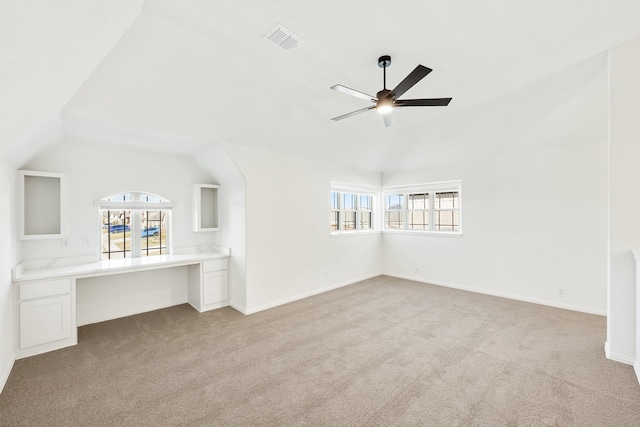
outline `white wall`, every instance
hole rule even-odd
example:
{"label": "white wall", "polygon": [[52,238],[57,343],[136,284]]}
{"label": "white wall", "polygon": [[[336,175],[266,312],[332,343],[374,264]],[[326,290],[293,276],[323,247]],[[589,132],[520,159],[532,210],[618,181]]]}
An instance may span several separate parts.
{"label": "white wall", "polygon": [[[463,237],[441,237],[383,233],[384,272],[390,275],[593,313],[606,314],[607,180],[606,108],[607,104],[606,62],[596,58],[588,63],[592,71],[570,92],[557,94],[564,87],[552,81],[537,86],[543,91],[524,91],[539,101],[539,108],[532,111],[529,97],[511,101],[509,113],[500,109],[500,99],[494,103],[495,117],[482,108],[483,128],[469,146],[473,156],[462,153],[464,161],[383,174],[383,186],[392,186],[462,179]],[[537,119],[516,123],[508,119],[525,115]],[[451,150],[461,146],[459,141],[450,141]],[[554,102],[550,105],[542,102],[545,96]],[[564,289],[567,295],[560,298],[558,289]],[[475,119],[472,111],[466,113],[466,118]],[[446,143],[429,140],[425,145]],[[468,122],[460,120],[460,128]],[[562,83],[568,76],[560,76]]]}
{"label": "white wall", "polygon": [[247,314],[381,274],[381,236],[377,234],[331,238],[329,229],[330,209],[330,189],[332,181],[373,186],[380,186],[379,173],[359,172],[323,163],[232,145],[226,147],[246,179],[247,191],[246,235],[247,239]]}
{"label": "white wall", "polygon": [[[157,194],[175,203],[172,213],[172,244],[174,249],[212,244],[212,236],[208,233],[192,233],[191,196],[191,186],[209,179],[193,160],[186,157],[133,150],[125,148],[65,142],[41,153],[23,165],[20,169],[66,173],[68,178],[69,246],[62,248],[60,240],[25,241],[22,245],[22,260],[42,259],[75,256],[92,256],[98,261],[100,248],[99,216],[94,201],[113,194],[128,191],[142,191]],[[90,245],[82,246],[82,236],[90,236]]]}
{"label": "white wall", "polygon": [[[385,186],[462,179],[463,237],[419,236],[384,232],[383,253],[385,274],[583,311],[606,314],[606,145],[602,143],[542,150],[534,152],[506,154],[480,163],[456,164],[405,173],[385,181]],[[566,297],[558,297],[558,289],[566,289]]]}
{"label": "white wall", "polygon": [[640,250],[640,141],[640,121],[638,115],[640,111],[640,83],[637,78],[640,73],[640,40],[614,48],[610,52],[610,166],[609,235],[609,313],[607,333],[607,355],[612,359],[632,364],[635,356],[635,265],[631,250]]}
{"label": "white wall", "polygon": [[15,265],[18,251],[17,235],[16,204],[17,195],[16,190],[16,173],[14,168],[0,159],[0,233],[1,237],[0,242],[0,392],[2,391],[14,362],[14,306],[13,291],[11,279],[11,268]]}
{"label": "white wall", "polygon": [[229,298],[230,305],[242,312],[246,312],[247,305],[246,298],[246,208],[246,180],[223,145],[218,145],[202,152],[194,158],[200,167],[210,178],[212,183],[217,183],[221,185],[219,193],[220,215],[220,231],[212,233],[213,240],[216,245],[231,248],[231,257],[228,262]]}

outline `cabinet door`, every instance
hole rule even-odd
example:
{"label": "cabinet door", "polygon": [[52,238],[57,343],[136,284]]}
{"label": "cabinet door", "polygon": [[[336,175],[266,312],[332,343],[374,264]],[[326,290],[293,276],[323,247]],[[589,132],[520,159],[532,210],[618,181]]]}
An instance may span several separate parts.
{"label": "cabinet door", "polygon": [[208,305],[217,303],[228,300],[228,295],[227,272],[223,270],[224,271],[219,271],[207,272],[203,274],[203,305]]}
{"label": "cabinet door", "polygon": [[64,296],[53,297],[35,300],[20,302],[20,348],[24,348],[41,344],[44,344],[71,337],[71,295],[62,295]]}

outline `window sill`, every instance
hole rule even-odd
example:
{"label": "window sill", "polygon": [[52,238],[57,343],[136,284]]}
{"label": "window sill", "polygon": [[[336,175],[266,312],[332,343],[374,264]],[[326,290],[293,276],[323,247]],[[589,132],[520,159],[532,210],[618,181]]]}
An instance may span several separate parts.
{"label": "window sill", "polygon": [[394,234],[417,235],[423,236],[446,237],[452,237],[459,238],[463,236],[462,232],[448,232],[436,231],[414,230],[395,230],[385,229],[381,231],[384,233]]}
{"label": "window sill", "polygon": [[380,230],[374,230],[376,229],[372,230],[365,230],[343,231],[334,231],[330,232],[331,239],[332,238],[337,237],[358,236],[367,235],[380,234]]}

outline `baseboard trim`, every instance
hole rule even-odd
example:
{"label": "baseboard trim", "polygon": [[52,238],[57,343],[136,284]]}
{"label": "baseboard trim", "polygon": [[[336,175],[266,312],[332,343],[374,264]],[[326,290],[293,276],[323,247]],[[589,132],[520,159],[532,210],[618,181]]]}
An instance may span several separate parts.
{"label": "baseboard trim", "polygon": [[634,364],[633,364],[636,377],[640,385],[640,359],[635,359]]}
{"label": "baseboard trim", "polygon": [[282,305],[317,295],[333,290],[382,275],[382,273],[373,274],[361,277],[351,280],[335,284],[315,290],[307,292],[266,304],[255,307],[248,308],[243,311],[235,307],[239,311],[246,315],[252,314]]}
{"label": "baseboard trim", "polygon": [[611,352],[609,348],[608,342],[605,342],[604,348],[605,350],[605,354],[606,358],[611,360],[633,366],[635,370],[634,358],[632,357],[614,353]]}
{"label": "baseboard trim", "polygon": [[1,394],[8,380],[10,374],[13,368],[15,361],[15,357],[11,357],[8,364],[5,368],[2,373],[2,376],[0,376],[0,394]]}
{"label": "baseboard trim", "polygon": [[415,281],[423,283],[446,287],[466,291],[504,298],[542,305],[590,314],[605,316],[607,315],[606,310],[599,310],[585,307],[559,303],[552,301],[520,296],[515,294],[511,294],[470,287],[453,284],[434,280],[429,280],[420,278],[413,276],[398,275],[390,273],[385,273],[383,274],[392,277]]}
{"label": "baseboard trim", "polygon": [[240,305],[236,305],[235,303],[230,303],[229,306],[239,312],[245,315],[247,315],[246,309],[242,308],[240,308]]}

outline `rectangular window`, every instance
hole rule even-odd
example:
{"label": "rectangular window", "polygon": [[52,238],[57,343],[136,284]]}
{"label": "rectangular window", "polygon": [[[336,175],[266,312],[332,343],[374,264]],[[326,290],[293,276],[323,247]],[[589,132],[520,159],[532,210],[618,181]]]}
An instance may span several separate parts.
{"label": "rectangular window", "polygon": [[456,231],[459,227],[459,192],[435,192],[435,202],[434,212],[435,216],[434,229],[440,231]]}
{"label": "rectangular window", "polygon": [[344,189],[334,188],[331,192],[331,207],[330,230],[333,232],[350,232],[368,230],[374,229],[374,202],[373,191],[367,192],[356,189]]}
{"label": "rectangular window", "polygon": [[408,229],[427,230],[429,229],[429,219],[430,213],[429,209],[430,193],[417,193],[415,194],[408,194],[408,206],[407,215],[408,219],[407,224]]}
{"label": "rectangular window", "polygon": [[331,192],[331,231],[336,231],[339,229],[340,215],[340,207],[339,209],[340,203],[339,204],[340,192]]}
{"label": "rectangular window", "polygon": [[[133,244],[139,244],[141,256],[161,255],[167,253],[167,220],[166,216],[168,211],[158,210],[159,211],[102,210],[102,260],[112,259],[131,258]],[[134,226],[133,217],[139,216],[141,220],[139,226]],[[140,240],[132,241],[135,231],[140,232]]]}
{"label": "rectangular window", "polygon": [[392,229],[404,229],[404,213],[405,207],[403,194],[385,194],[385,228]]}
{"label": "rectangular window", "polygon": [[427,184],[391,189],[385,189],[384,194],[385,211],[384,222],[384,230],[408,230],[457,233],[461,233],[460,212],[461,181],[450,182]]}

